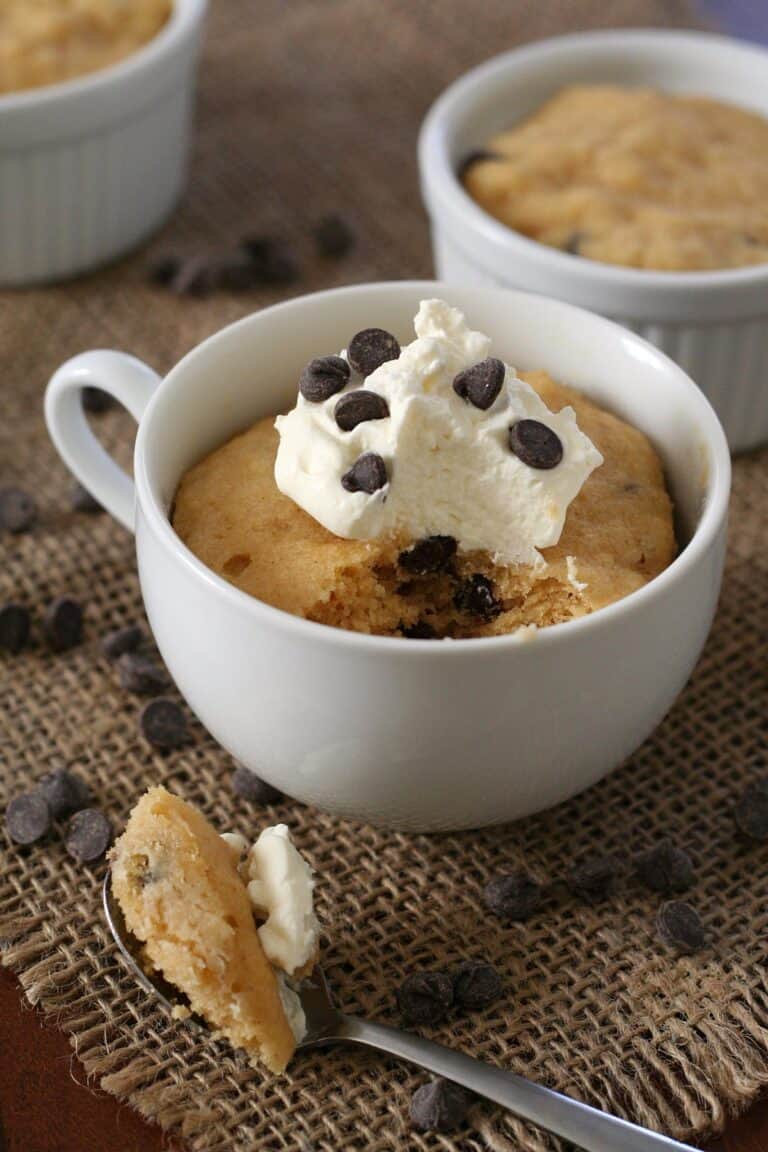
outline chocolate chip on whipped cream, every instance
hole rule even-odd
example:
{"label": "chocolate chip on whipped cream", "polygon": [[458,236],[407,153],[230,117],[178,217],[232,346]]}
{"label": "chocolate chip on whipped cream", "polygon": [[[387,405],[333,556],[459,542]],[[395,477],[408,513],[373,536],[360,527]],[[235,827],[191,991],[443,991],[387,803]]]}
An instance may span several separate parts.
{"label": "chocolate chip on whipped cream", "polygon": [[[532,387],[518,377],[513,368],[491,356],[490,338],[469,328],[462,313],[439,299],[421,302],[415,321],[416,339],[401,349],[392,335],[371,329],[357,334],[342,357],[365,378],[363,389],[353,376],[339,393],[318,404],[299,394],[295,408],[275,421],[280,437],[275,467],[276,487],[327,529],[341,538],[361,540],[392,536],[411,542],[437,536],[452,536],[460,552],[486,550],[496,564],[540,564],[540,550],[558,543],[569,506],[592,471],[602,463],[602,456],[578,426],[572,407],[551,413]],[[536,421],[552,430],[563,449],[558,466],[532,467],[510,448],[510,429],[523,421]],[[504,370],[496,397],[486,409],[456,392],[454,383],[461,374],[484,365],[490,358]],[[379,477],[388,480],[379,486],[354,482],[359,460],[370,452],[380,458]],[[484,404],[502,370],[493,365],[476,374],[472,394]]]}
{"label": "chocolate chip on whipped cream", "polygon": [[376,393],[365,389],[359,389],[343,396],[335,406],[334,417],[339,428],[343,431],[348,432],[354,429],[361,423],[368,421],[386,419],[389,415],[389,408],[385,399]]}
{"label": "chocolate chip on whipped cream", "polygon": [[341,483],[344,489],[349,492],[364,492],[370,494],[378,491],[386,486],[388,481],[386,466],[381,456],[375,453],[365,453],[359,457],[348,471],[341,476]]}
{"label": "chocolate chip on whipped cream", "polygon": [[350,376],[350,367],[348,362],[339,356],[332,355],[313,359],[302,372],[299,384],[299,391],[306,400],[313,403],[323,402],[343,389]]}
{"label": "chocolate chip on whipped cream", "polygon": [[519,421],[509,429],[509,442],[511,451],[525,464],[534,469],[547,470],[557,467],[563,459],[563,445],[556,433],[545,424],[536,420],[524,419]]}
{"label": "chocolate chip on whipped cream", "polygon": [[479,363],[459,373],[453,381],[454,391],[462,398],[481,410],[488,410],[496,400],[504,383],[506,368],[502,361],[493,357],[489,357]]}
{"label": "chocolate chip on whipped cream", "polygon": [[378,369],[383,363],[398,359],[401,353],[400,344],[392,334],[380,328],[368,328],[357,333],[350,342],[347,355],[350,364],[361,376],[368,376]]}

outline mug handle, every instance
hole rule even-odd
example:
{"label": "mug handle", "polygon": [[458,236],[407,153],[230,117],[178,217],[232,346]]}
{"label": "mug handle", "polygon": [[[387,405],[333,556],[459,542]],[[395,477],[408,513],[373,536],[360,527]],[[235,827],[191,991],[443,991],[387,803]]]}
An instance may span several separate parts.
{"label": "mug handle", "polygon": [[126,407],[138,424],[161,378],[140,360],[123,353],[105,350],[97,350],[78,355],[63,364],[50,379],[45,396],[45,417],[50,436],[61,458],[81,483],[109,513],[130,531],[134,531],[135,507],[135,486],[128,474],[120,468],[95,437],[85,416],[81,398],[82,390],[87,387],[96,387],[106,392]]}

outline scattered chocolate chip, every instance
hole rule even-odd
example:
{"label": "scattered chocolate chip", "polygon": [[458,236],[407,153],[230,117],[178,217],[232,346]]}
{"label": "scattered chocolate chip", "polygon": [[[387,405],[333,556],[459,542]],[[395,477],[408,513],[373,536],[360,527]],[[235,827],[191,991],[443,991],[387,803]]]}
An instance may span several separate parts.
{"label": "scattered chocolate chip", "polygon": [[217,278],[217,286],[226,291],[237,293],[251,290],[258,285],[259,281],[255,264],[249,253],[243,247],[231,252],[225,253],[218,258],[216,270]]}
{"label": "scattered chocolate chip", "polygon": [[497,162],[505,159],[501,154],[484,148],[479,148],[472,150],[465,155],[458,166],[457,173],[459,179],[463,179],[471,167],[482,162]]}
{"label": "scattered chocolate chip", "polygon": [[562,250],[567,253],[573,255],[580,255],[582,245],[587,235],[581,231],[573,231],[567,238],[563,245]]}
{"label": "scattered chocolate chip", "polygon": [[74,814],[68,823],[65,836],[65,847],[69,855],[81,863],[92,863],[100,859],[108,849],[112,840],[113,831],[109,820],[101,810],[92,807],[82,809]]}
{"label": "scattered chocolate chip", "polygon": [[43,775],[38,782],[38,789],[47,802],[52,818],[59,820],[90,805],[92,798],[90,788],[81,777],[65,769],[59,769]]}
{"label": "scattered chocolate chip", "polygon": [[523,870],[514,873],[502,875],[489,882],[484,889],[483,894],[484,901],[489,910],[501,919],[520,922],[528,920],[541,906],[543,899],[542,886]]}
{"label": "scattered chocolate chip", "polygon": [[23,794],[11,800],[6,810],[5,817],[6,828],[11,839],[16,843],[22,845],[29,845],[43,838],[50,830],[51,822],[51,814],[44,796],[38,791]]}
{"label": "scattered chocolate chip", "polygon": [[104,513],[104,508],[93,496],[89,491],[80,484],[76,483],[71,490],[70,499],[71,506],[73,510],[94,515]]}
{"label": "scattered chocolate chip", "polygon": [[419,1088],[412,1096],[410,1107],[411,1126],[420,1131],[450,1132],[463,1125],[473,1098],[467,1090],[449,1080],[437,1079]]}
{"label": "scattered chocolate chip", "polygon": [[656,923],[659,936],[667,944],[682,953],[691,953],[701,950],[707,942],[707,935],[699,914],[689,903],[681,901],[669,901],[661,905],[657,915]]}
{"label": "scattered chocolate chip", "polygon": [[371,494],[383,488],[388,482],[387,470],[384,460],[376,453],[369,452],[361,455],[347,472],[342,475],[341,484],[347,492],[363,492]]}
{"label": "scattered chocolate chip", "polygon": [[347,353],[350,364],[355,371],[364,376],[368,376],[384,363],[396,359],[400,356],[400,346],[396,338],[385,330],[377,328],[369,328],[360,331],[354,335],[349,345]]}
{"label": "scattered chocolate chip", "polygon": [[318,252],[321,257],[332,259],[339,259],[346,255],[355,245],[355,234],[347,221],[340,215],[333,213],[323,217],[313,226],[312,233]]}
{"label": "scattered chocolate chip", "polygon": [[559,438],[553,430],[537,420],[523,419],[509,428],[509,445],[511,450],[524,464],[535,469],[548,470],[557,466],[563,458],[563,447]]}
{"label": "scattered chocolate chip", "polygon": [[178,257],[174,255],[166,255],[155,262],[149,267],[148,277],[151,283],[160,286],[168,286],[178,273],[180,265],[180,261]]}
{"label": "scattered chocolate chip", "polygon": [[734,807],[734,818],[738,828],[741,832],[752,840],[761,841],[768,841],[768,776],[753,781],[747,786]]}
{"label": "scattered chocolate chip", "polygon": [[60,652],[73,648],[81,642],[83,633],[83,611],[79,602],[69,597],[61,597],[54,600],[46,610],[43,621],[45,634],[50,647],[55,651]]}
{"label": "scattered chocolate chip", "polygon": [[469,1009],[484,1009],[498,1000],[503,991],[502,981],[496,969],[491,964],[469,961],[459,966],[453,973],[453,990],[455,1003]]}
{"label": "scattered chocolate chip", "polygon": [[404,980],[398,992],[398,1005],[405,1023],[415,1025],[434,1025],[444,1019],[453,1003],[453,980],[447,973],[435,971],[413,973]]}
{"label": "scattered chocolate chip", "polygon": [[425,575],[442,571],[448,568],[457,550],[457,542],[453,537],[446,535],[433,535],[416,542],[412,547],[401,552],[398,558],[398,566],[412,575]]}
{"label": "scattered chocolate chip", "polygon": [[116,660],[126,653],[133,652],[139,647],[143,639],[143,630],[137,625],[130,625],[119,629],[111,631],[102,636],[100,643],[102,653],[110,660]]}
{"label": "scattered chocolate chip", "polygon": [[343,389],[349,379],[350,373],[349,363],[341,357],[332,355],[314,359],[303,369],[299,383],[299,391],[306,400],[313,403],[319,403],[326,400]]}
{"label": "scattered chocolate chip", "polygon": [[167,287],[174,295],[202,298],[210,295],[219,286],[218,267],[216,261],[207,256],[197,255],[184,258],[180,261],[174,276],[167,282]]}
{"label": "scattered chocolate chip", "polygon": [[502,361],[493,357],[489,357],[484,360],[461,372],[454,378],[453,388],[457,395],[480,410],[488,410],[496,400],[504,383],[506,368]]}
{"label": "scattered chocolate chip", "polygon": [[687,852],[677,846],[669,839],[665,839],[647,851],[638,855],[634,861],[635,873],[642,883],[652,890],[665,895],[672,895],[687,890],[694,882],[693,864]]}
{"label": "scattered chocolate chip", "polygon": [[589,858],[578,862],[570,871],[568,877],[569,886],[575,894],[591,903],[597,903],[613,895],[625,873],[625,864],[618,855],[610,853],[605,855]]}
{"label": "scattered chocolate chip", "polygon": [[299,267],[293,255],[288,248],[275,238],[263,236],[244,237],[240,242],[240,248],[245,251],[250,260],[254,285],[267,286],[286,285],[297,281],[299,274]]}
{"label": "scattered chocolate chip", "polygon": [[157,695],[168,687],[168,679],[164,671],[152,660],[132,652],[126,652],[117,659],[118,674],[121,686],[125,690],[138,695]]}
{"label": "scattered chocolate chip", "polygon": [[29,531],[35,522],[37,515],[37,509],[35,500],[30,494],[17,487],[0,488],[0,529],[15,534],[21,534]]}
{"label": "scattered chocolate chip", "polygon": [[497,617],[503,609],[503,605],[495,596],[492,582],[484,575],[477,573],[464,580],[459,587],[454,596],[455,607],[461,612],[478,617],[485,621],[489,621]]}
{"label": "scattered chocolate chip", "polygon": [[238,766],[232,774],[231,783],[234,793],[241,798],[254,803],[267,805],[279,803],[284,795],[276,788],[243,766]]}
{"label": "scattered chocolate chip", "polygon": [[0,607],[0,651],[4,650],[15,654],[21,651],[28,642],[31,626],[31,617],[29,612],[24,606],[17,603],[9,603]]}
{"label": "scattered chocolate chip", "polygon": [[170,698],[159,697],[146,704],[139,715],[139,728],[142,735],[151,745],[164,749],[173,749],[182,745],[187,737],[187,724],[185,715],[180,705]]}
{"label": "scattered chocolate chip", "polygon": [[82,406],[85,411],[93,415],[98,415],[110,410],[115,407],[116,403],[115,399],[107,392],[97,387],[89,386],[83,389],[81,395]]}
{"label": "scattered chocolate chip", "polygon": [[390,414],[388,405],[385,399],[377,393],[363,389],[358,389],[342,396],[335,406],[334,415],[338,427],[345,432],[351,431],[361,423],[369,421],[387,418]]}
{"label": "scattered chocolate chip", "polygon": [[403,637],[411,639],[420,639],[433,640],[437,638],[437,634],[433,626],[426,621],[420,620],[412,625],[401,627],[401,633]]}

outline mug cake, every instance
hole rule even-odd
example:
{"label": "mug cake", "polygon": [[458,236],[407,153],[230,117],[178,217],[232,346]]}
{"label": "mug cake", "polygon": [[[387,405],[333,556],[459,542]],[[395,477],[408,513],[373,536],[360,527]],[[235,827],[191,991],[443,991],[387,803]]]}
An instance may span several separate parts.
{"label": "mug cake", "polygon": [[467,191],[485,211],[520,234],[568,253],[609,264],[664,271],[703,271],[739,268],[768,262],[768,119],[756,113],[706,97],[605,84],[566,86],[534,113],[465,157],[460,175]]}
{"label": "mug cake", "polygon": [[106,68],[132,54],[154,38],[167,22],[172,12],[172,0],[4,0],[0,6],[0,94],[55,84]]}
{"label": "mug cake", "polygon": [[303,618],[354,631],[419,639],[457,639],[507,634],[529,626],[543,627],[584,616],[633,592],[662,571],[675,556],[672,508],[659,459],[647,436],[569,387],[538,371],[519,373],[493,355],[488,337],[470,328],[461,312],[440,300],[424,300],[415,319],[416,338],[402,349],[394,334],[372,327],[353,334],[342,355],[319,355],[302,371],[296,405],[287,415],[263,419],[212,452],[182,476],[171,520],[182,541],[212,570],[253,597]]}

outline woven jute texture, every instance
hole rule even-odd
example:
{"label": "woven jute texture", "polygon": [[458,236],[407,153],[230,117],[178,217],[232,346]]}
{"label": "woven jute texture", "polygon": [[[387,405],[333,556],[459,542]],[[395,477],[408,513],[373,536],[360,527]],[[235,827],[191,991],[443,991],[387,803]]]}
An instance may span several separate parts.
{"label": "woven jute texture", "polygon": [[[378,278],[429,275],[428,235],[418,197],[414,153],[418,122],[435,93],[468,66],[515,42],[575,27],[688,22],[689,12],[677,1],[489,2],[214,0],[203,66],[196,151],[190,188],[180,211],[150,251],[76,284],[0,298],[0,483],[19,483],[36,493],[41,515],[32,534],[1,540],[0,599],[20,599],[39,612],[52,596],[69,592],[87,604],[87,643],[67,655],[51,655],[42,644],[0,663],[0,802],[54,767],[72,765],[85,775],[118,828],[144,787],[161,780],[197,804],[221,827],[251,834],[265,821],[285,820],[316,869],[327,973],[345,1009],[395,1022],[394,990],[409,971],[483,957],[499,967],[507,988],[503,1001],[484,1014],[456,1017],[434,1032],[436,1039],[650,1126],[691,1139],[716,1128],[768,1083],[768,996],[764,953],[768,929],[768,869],[765,849],[747,849],[735,838],[731,807],[744,784],[765,770],[768,606],[768,453],[736,462],[728,569],[717,623],[693,679],[655,736],[604,783],[556,810],[507,828],[461,835],[409,836],[346,824],[289,802],[261,812],[233,799],[227,784],[233,764],[198,725],[188,747],[166,756],[152,752],[137,734],[137,701],[123,693],[97,649],[99,633],[142,617],[131,538],[108,519],[69,511],[66,474],[46,439],[40,411],[44,381],[59,362],[88,346],[124,347],[163,370],[207,334],[273,298],[260,295],[180,301],[146,285],[146,265],[159,252],[230,242],[245,232],[278,233],[293,241],[304,264],[303,288]],[[378,1056],[343,1050],[300,1058],[282,1079],[262,1075],[226,1045],[165,1017],[131,982],[107,935],[98,902],[102,870],[77,867],[56,840],[39,848],[17,851],[1,833],[0,924],[4,963],[19,974],[27,996],[64,1027],[92,1080],[202,1150],[550,1149],[547,1138],[491,1107],[477,1106],[470,1127],[451,1138],[412,1133],[406,1104],[423,1076]],[[481,887],[500,871],[524,866],[541,879],[560,875],[576,858],[608,850],[643,849],[667,833],[689,847],[698,869],[692,899],[712,934],[711,948],[691,958],[676,958],[655,940],[653,925],[658,901],[633,884],[599,908],[571,901],[522,925],[502,926],[482,910]],[[355,254],[332,266],[313,256],[306,229],[331,209],[347,214],[360,236]],[[127,463],[134,431],[126,415],[100,417],[100,435]]]}

